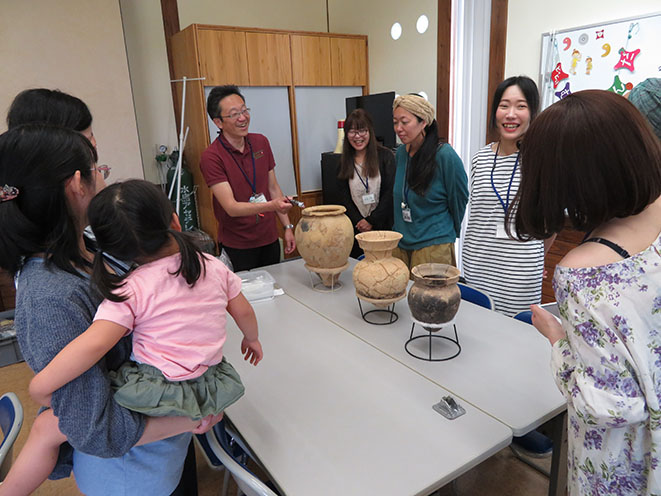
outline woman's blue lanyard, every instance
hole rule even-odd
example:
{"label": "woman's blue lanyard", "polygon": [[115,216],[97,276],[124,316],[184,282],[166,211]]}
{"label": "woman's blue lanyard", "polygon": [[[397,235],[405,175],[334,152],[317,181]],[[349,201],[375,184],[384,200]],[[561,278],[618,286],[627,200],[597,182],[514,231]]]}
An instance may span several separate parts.
{"label": "woman's blue lanyard", "polygon": [[494,191],[503,208],[506,216],[507,214],[510,202],[510,196],[511,188],[513,181],[518,165],[519,160],[520,152],[517,152],[517,154],[513,170],[510,179],[507,192],[506,202],[503,202],[502,198],[498,192],[495,186],[494,181],[494,172],[496,164],[500,143],[499,141],[497,148],[494,158],[493,164],[491,172],[491,184]]}
{"label": "woman's blue lanyard", "polygon": [[407,151],[407,159],[405,167],[403,184],[402,191],[404,200],[401,205],[402,209],[408,208],[408,194],[410,189],[408,185],[407,177],[409,164],[410,160],[410,156]]}
{"label": "woman's blue lanyard", "polygon": [[220,135],[219,140],[237,166],[240,171],[252,189],[253,195],[257,195],[256,186],[256,170],[255,161],[253,153],[251,144],[247,138],[245,139],[250,151],[250,155],[252,160],[253,174],[253,181],[251,182],[248,176],[242,168],[239,163],[234,156],[232,152],[225,144],[222,139]]}
{"label": "woman's blue lanyard", "polygon": [[361,182],[365,188],[366,193],[369,193],[369,176],[366,176],[364,182],[363,180],[355,164],[354,163],[354,168],[357,175]]}

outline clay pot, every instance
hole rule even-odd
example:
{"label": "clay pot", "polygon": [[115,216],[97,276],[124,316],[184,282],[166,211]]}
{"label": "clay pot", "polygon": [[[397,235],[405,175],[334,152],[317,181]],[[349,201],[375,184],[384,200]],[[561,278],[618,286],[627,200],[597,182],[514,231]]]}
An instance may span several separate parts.
{"label": "clay pot", "polygon": [[365,251],[365,258],[356,265],[353,272],[353,279],[357,297],[380,307],[385,307],[403,298],[406,294],[406,289],[409,279],[409,270],[405,263],[391,255],[392,250],[397,246],[402,234],[392,231],[371,231],[357,234],[355,237],[359,245]]}
{"label": "clay pot", "polygon": [[415,281],[408,294],[408,302],[413,318],[422,324],[430,324],[427,330],[438,330],[441,324],[451,321],[457,313],[461,299],[461,292],[457,285],[460,274],[459,269],[450,265],[434,263],[425,263],[414,267],[411,272]]}
{"label": "clay pot", "polygon": [[306,262],[305,266],[308,270],[319,274],[325,286],[331,287],[336,283],[340,273],[348,267],[347,261],[353,245],[353,226],[350,220],[344,213],[346,211],[345,207],[338,205],[320,205],[303,209],[302,216],[295,229],[295,236],[297,248],[302,257]]}

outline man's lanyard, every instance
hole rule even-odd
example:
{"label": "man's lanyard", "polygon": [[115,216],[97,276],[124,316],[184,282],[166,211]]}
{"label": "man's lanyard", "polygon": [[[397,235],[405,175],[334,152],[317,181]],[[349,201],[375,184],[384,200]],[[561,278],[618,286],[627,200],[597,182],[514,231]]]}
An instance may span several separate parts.
{"label": "man's lanyard", "polygon": [[408,185],[407,178],[408,169],[410,160],[410,156],[407,151],[407,159],[404,174],[404,178],[402,190],[404,200],[401,206],[403,209],[408,208],[408,194],[410,189]]}
{"label": "man's lanyard", "polygon": [[251,182],[248,176],[242,168],[239,163],[233,155],[232,151],[226,146],[222,139],[222,135],[219,136],[219,140],[232,159],[235,163],[245,179],[251,187],[254,195],[258,194],[257,193],[256,188],[256,170],[255,161],[252,148],[250,142],[246,137],[245,139],[250,151],[250,155],[252,160],[253,174],[253,181]]}
{"label": "man's lanyard", "polygon": [[509,182],[506,199],[506,202],[503,202],[502,198],[498,192],[495,186],[494,181],[494,172],[496,164],[500,143],[499,141],[494,158],[491,173],[491,182],[492,188],[501,204],[503,208],[506,216],[507,214],[510,202],[510,196],[511,188],[513,181],[518,165],[520,154],[518,151],[517,154],[514,166]]}
{"label": "man's lanyard", "polygon": [[366,176],[364,182],[363,180],[355,164],[354,163],[354,168],[357,175],[361,182],[365,188],[366,193],[369,193],[369,176]]}

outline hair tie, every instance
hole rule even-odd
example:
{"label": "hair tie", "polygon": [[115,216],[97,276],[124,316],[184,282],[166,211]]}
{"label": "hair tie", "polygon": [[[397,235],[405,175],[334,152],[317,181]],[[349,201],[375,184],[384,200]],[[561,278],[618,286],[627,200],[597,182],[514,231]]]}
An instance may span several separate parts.
{"label": "hair tie", "polygon": [[0,190],[0,202],[10,201],[14,199],[20,194],[18,188],[5,184]]}

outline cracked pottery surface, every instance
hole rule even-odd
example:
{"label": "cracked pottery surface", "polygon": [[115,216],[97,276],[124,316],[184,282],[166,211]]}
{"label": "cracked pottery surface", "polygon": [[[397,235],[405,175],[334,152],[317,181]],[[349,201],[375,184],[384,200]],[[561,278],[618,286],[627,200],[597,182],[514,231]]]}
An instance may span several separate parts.
{"label": "cracked pottery surface", "polygon": [[[344,213],[346,211],[345,207],[338,205],[320,205],[306,208],[302,212],[302,217],[295,228],[295,237],[298,250],[309,269],[314,272],[316,268],[321,269],[318,273],[322,278],[323,284],[329,287],[337,280],[340,272],[346,268],[348,258],[353,245],[353,226],[350,220]],[[337,269],[335,274],[333,269]]]}
{"label": "cracked pottery surface", "polygon": [[404,297],[409,279],[409,271],[405,263],[391,255],[392,250],[396,247],[402,235],[393,231],[370,231],[356,235],[359,244],[365,253],[365,259],[359,262],[353,270],[353,280],[357,296],[364,299],[375,300],[387,300],[385,304]]}

